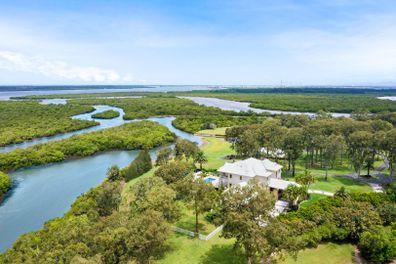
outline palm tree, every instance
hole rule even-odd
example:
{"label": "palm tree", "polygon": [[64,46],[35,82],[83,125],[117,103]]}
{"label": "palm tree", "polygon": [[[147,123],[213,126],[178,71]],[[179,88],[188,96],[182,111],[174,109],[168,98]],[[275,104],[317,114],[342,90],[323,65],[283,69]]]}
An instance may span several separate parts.
{"label": "palm tree", "polygon": [[203,151],[201,149],[199,152],[198,150],[194,156],[194,161],[195,163],[199,163],[200,165],[200,170],[202,170],[203,163],[209,162],[208,161],[208,160]]}

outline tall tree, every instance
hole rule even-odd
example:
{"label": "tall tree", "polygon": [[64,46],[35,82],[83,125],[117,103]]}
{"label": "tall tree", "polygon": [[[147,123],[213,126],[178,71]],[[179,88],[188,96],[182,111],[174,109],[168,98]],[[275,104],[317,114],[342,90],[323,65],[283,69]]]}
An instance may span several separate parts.
{"label": "tall tree", "polygon": [[159,165],[167,164],[169,161],[173,152],[173,150],[169,147],[165,147],[163,148],[162,148],[158,151],[157,156],[156,162],[156,166],[161,166]]}
{"label": "tall tree", "polygon": [[116,181],[120,179],[121,175],[119,167],[116,165],[114,165],[110,167],[107,172],[107,177],[109,181]]}
{"label": "tall tree", "polygon": [[327,182],[328,176],[328,168],[330,164],[333,167],[338,155],[342,150],[343,139],[341,136],[332,134],[331,136],[324,138],[321,144],[322,148],[322,152],[323,156],[325,169],[326,171],[325,179]]}
{"label": "tall tree", "polygon": [[244,187],[234,186],[222,193],[220,205],[221,216],[224,223],[223,236],[226,238],[235,238],[236,242],[235,247],[243,247],[243,251],[248,263],[256,262],[257,256],[264,258],[268,257],[272,252],[268,251],[268,244],[264,234],[265,232],[264,227],[270,218],[275,202],[275,196],[269,190],[267,186],[261,184],[256,181],[252,181]]}
{"label": "tall tree", "polygon": [[188,203],[190,208],[194,211],[195,217],[195,233],[198,238],[199,232],[199,215],[215,207],[217,200],[217,193],[213,186],[209,183],[207,183],[201,178],[196,178],[192,175],[185,178],[184,183],[184,198]]}
{"label": "tall tree", "polygon": [[259,141],[258,134],[256,130],[248,129],[241,134],[239,139],[235,144],[235,150],[239,157],[256,157],[260,152],[260,146]]}
{"label": "tall tree", "polygon": [[381,138],[380,145],[383,155],[384,155],[390,171],[390,178],[394,177],[395,173],[396,159],[396,128],[393,128],[393,129],[389,131]]}
{"label": "tall tree", "polygon": [[303,132],[301,128],[291,128],[289,129],[288,129],[284,137],[282,145],[282,149],[283,151],[286,155],[289,162],[289,169],[290,171],[290,166],[291,164],[292,174],[293,178],[295,175],[295,163],[298,158],[302,155],[304,147],[304,141]]}
{"label": "tall tree", "polygon": [[178,138],[176,141],[175,148],[175,154],[176,158],[181,159],[184,157],[187,160],[193,157],[196,152],[200,150],[199,149],[197,145],[189,140],[183,139]]}
{"label": "tall tree", "polygon": [[200,169],[202,172],[203,167],[203,163],[207,163],[208,161],[208,160],[205,154],[202,150],[200,150],[196,152],[194,156],[194,162],[199,164],[200,165]]}
{"label": "tall tree", "polygon": [[349,139],[348,148],[348,154],[351,162],[359,178],[364,163],[369,156],[370,152],[370,146],[373,139],[373,135],[371,132],[365,131],[357,131],[350,135]]}
{"label": "tall tree", "polygon": [[159,177],[163,179],[166,183],[167,184],[173,184],[181,180],[191,173],[193,171],[194,167],[191,163],[183,161],[175,161],[168,163],[161,166],[155,171],[154,175]]}
{"label": "tall tree", "polygon": [[170,222],[176,221],[180,216],[180,211],[179,206],[176,202],[176,192],[169,186],[159,177],[149,177],[138,182],[133,188],[131,192],[130,202],[132,214],[137,214],[135,213],[143,214],[149,210],[154,210],[161,213],[166,220]]}

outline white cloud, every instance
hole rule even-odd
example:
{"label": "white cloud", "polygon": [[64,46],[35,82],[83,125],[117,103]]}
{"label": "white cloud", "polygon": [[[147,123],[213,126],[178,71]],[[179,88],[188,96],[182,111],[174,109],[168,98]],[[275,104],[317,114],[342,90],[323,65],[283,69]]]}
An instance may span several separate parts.
{"label": "white cloud", "polygon": [[106,82],[110,83],[125,80],[130,80],[131,76],[122,77],[117,71],[110,69],[105,69],[97,67],[86,67],[70,65],[67,62],[55,60],[48,60],[48,59],[36,56],[28,56],[24,54],[6,50],[0,50],[0,69],[16,72],[23,72],[39,74],[50,77],[57,77],[65,80],[89,82]]}

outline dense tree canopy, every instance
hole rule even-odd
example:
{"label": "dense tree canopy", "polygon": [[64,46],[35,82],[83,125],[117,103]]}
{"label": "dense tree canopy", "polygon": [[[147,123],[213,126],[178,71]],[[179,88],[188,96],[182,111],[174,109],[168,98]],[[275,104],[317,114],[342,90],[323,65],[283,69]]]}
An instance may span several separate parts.
{"label": "dense tree canopy", "polygon": [[10,189],[12,184],[12,180],[11,180],[10,176],[0,171],[0,203],[4,194]]}
{"label": "dense tree canopy", "polygon": [[147,121],[142,121],[138,122],[132,122],[116,127],[79,135],[59,141],[55,141],[37,145],[24,149],[20,149],[5,153],[0,153],[0,170],[8,171],[30,166],[39,165],[60,161],[74,157],[82,157],[92,155],[101,151],[121,149],[139,149],[150,148],[170,142],[174,140],[174,134],[170,132],[167,128],[155,122]]}
{"label": "dense tree canopy", "polygon": [[294,173],[296,160],[305,154],[306,168],[315,167],[325,168],[327,177],[327,169],[334,166],[336,161],[342,163],[344,157],[348,157],[350,163],[358,174],[366,167],[369,173],[373,166],[376,155],[385,157],[384,162],[388,165],[392,176],[396,162],[396,131],[390,123],[373,117],[364,121],[360,121],[349,118],[328,118],[303,119],[292,116],[283,116],[278,119],[268,119],[261,124],[231,127],[226,130],[226,138],[234,149],[239,157],[264,156],[279,159],[278,153],[283,154],[285,159],[289,161],[289,169]]}
{"label": "dense tree canopy", "polygon": [[52,135],[60,133],[64,133],[81,129],[96,125],[97,123],[92,121],[72,119],[71,116],[84,113],[90,112],[95,109],[91,106],[87,106],[74,104],[58,105],[43,105],[33,101],[0,101],[0,146],[15,143],[19,143],[30,139]]}

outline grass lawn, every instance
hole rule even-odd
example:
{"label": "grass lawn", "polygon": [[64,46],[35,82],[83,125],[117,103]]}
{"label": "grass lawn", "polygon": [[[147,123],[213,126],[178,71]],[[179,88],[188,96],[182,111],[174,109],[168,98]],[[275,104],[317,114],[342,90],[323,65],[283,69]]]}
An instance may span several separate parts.
{"label": "grass lawn", "polygon": [[338,264],[345,264],[354,263],[353,258],[354,254],[355,246],[350,244],[340,244],[328,243],[320,245],[316,248],[306,249],[300,252],[299,253],[296,260],[291,257],[287,257],[285,260],[280,262],[282,264],[308,264],[315,263]]}
{"label": "grass lawn", "polygon": [[225,136],[225,130],[228,128],[226,127],[221,127],[213,129],[208,129],[199,131],[195,134],[200,135],[220,136]]}
{"label": "grass lawn", "polygon": [[[223,264],[238,264],[247,263],[244,259],[236,254],[233,248],[234,240],[221,238],[217,235],[208,241],[203,241],[178,234],[173,234],[169,241],[169,249],[157,263],[165,264],[178,263],[200,264],[204,263]],[[342,264],[353,263],[353,257],[355,246],[348,244],[340,244],[329,243],[320,245],[316,248],[303,250],[298,255],[296,260],[289,256],[285,260],[278,262],[282,264],[308,264],[315,263],[338,264]]]}
{"label": "grass lawn", "polygon": [[316,182],[310,186],[310,189],[321,190],[331,192],[335,192],[341,188],[342,186],[346,188],[347,191],[352,193],[361,192],[373,192],[372,188],[368,185],[364,183],[360,182],[348,177],[342,176],[329,176],[327,181],[326,181],[324,176],[315,176],[316,180]]}
{"label": "grass lawn", "polygon": [[[185,206],[182,210],[183,215],[179,221],[175,223],[175,226],[194,232],[195,230],[195,216],[194,211],[186,207]],[[202,234],[206,235],[210,233],[217,228],[216,227],[216,226],[206,221],[205,216],[205,214],[200,214],[198,218],[199,228],[199,233]]]}
{"label": "grass lawn", "polygon": [[234,240],[221,238],[217,235],[207,241],[203,241],[178,234],[173,234],[169,241],[170,249],[157,263],[166,264],[180,263],[199,264],[197,263],[229,264],[246,263],[246,261],[235,255],[233,248]]}
{"label": "grass lawn", "polygon": [[302,208],[307,207],[313,203],[324,198],[329,197],[324,195],[318,194],[310,194],[310,198],[308,200],[304,201],[300,204],[300,208],[301,206]]}
{"label": "grass lawn", "polygon": [[231,148],[231,147],[230,143],[222,139],[216,138],[203,138],[207,142],[203,145],[202,149],[207,157],[208,159],[208,163],[204,164],[203,168],[208,169],[217,169],[223,165],[224,165],[225,161],[227,161],[222,158],[228,155],[236,153]]}
{"label": "grass lawn", "polygon": [[[329,176],[327,182],[324,175],[318,175],[312,171],[312,172],[315,177],[316,182],[310,185],[310,189],[319,190],[330,192],[334,193],[342,187],[344,187],[347,191],[352,193],[361,192],[373,192],[372,188],[368,185],[359,181],[358,181],[346,176]],[[294,181],[294,177],[288,176],[286,173],[281,175],[284,179]]]}

